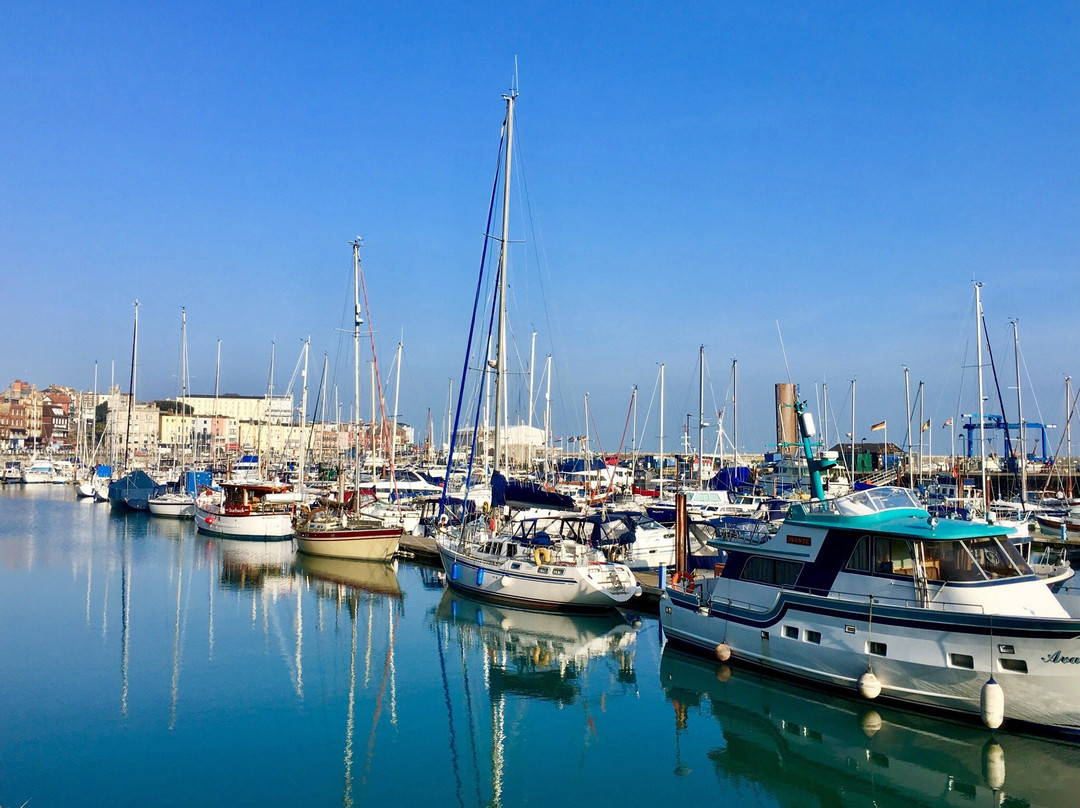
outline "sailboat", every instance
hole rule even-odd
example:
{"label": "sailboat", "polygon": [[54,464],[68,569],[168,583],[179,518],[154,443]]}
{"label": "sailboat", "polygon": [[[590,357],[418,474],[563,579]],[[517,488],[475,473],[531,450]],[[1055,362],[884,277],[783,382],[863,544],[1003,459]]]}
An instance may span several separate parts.
{"label": "sailboat", "polygon": [[335,500],[323,496],[319,499],[317,505],[297,519],[294,530],[298,550],[303,553],[340,558],[374,560],[389,560],[397,551],[402,531],[401,524],[388,524],[378,518],[366,515],[360,511],[359,422],[359,351],[361,315],[359,299],[360,260],[359,256],[360,238],[352,241],[354,270],[354,388],[356,407],[354,422],[354,488],[347,503],[345,497]]}
{"label": "sailboat", "polygon": [[535,520],[504,521],[506,475],[498,469],[509,467],[501,439],[507,347],[506,303],[510,182],[514,103],[518,93],[512,89],[504,98],[506,105],[504,128],[502,223],[497,294],[498,326],[495,374],[494,470],[491,476],[492,496],[490,518],[470,521],[436,536],[436,544],[449,585],[467,594],[532,608],[575,610],[604,610],[627,603],[642,591],[627,565],[611,561],[589,541],[591,533],[583,515],[576,520],[566,517],[558,520],[559,531],[552,531]]}
{"label": "sailboat", "polygon": [[178,481],[170,486],[172,490],[163,490],[148,500],[148,506],[152,515],[160,517],[179,518],[190,518],[194,516],[194,494],[201,487],[210,486],[212,480],[209,472],[198,473],[188,470],[187,463],[188,436],[187,421],[187,363],[186,310],[182,307],[181,348],[181,374],[180,425],[181,439],[179,443],[181,457],[180,462],[182,470]]}
{"label": "sailboat", "polygon": [[137,363],[138,329],[138,313],[139,303],[136,299],[135,304],[132,359],[129,392],[127,433],[125,439],[125,459],[124,466],[127,472],[123,477],[110,483],[108,487],[108,498],[112,508],[122,510],[148,511],[148,499],[155,493],[157,482],[142,469],[130,469],[131,434],[132,412],[135,403]]}

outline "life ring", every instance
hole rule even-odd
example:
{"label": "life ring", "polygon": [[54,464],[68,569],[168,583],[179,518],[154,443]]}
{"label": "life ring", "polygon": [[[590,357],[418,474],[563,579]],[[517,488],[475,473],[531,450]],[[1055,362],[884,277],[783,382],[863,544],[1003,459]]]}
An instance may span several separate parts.
{"label": "life ring", "polygon": [[674,587],[679,588],[688,593],[693,592],[696,585],[694,577],[690,574],[685,572],[676,572],[672,575],[671,584]]}
{"label": "life ring", "polygon": [[551,559],[551,551],[543,547],[539,547],[534,550],[533,559],[536,566],[541,566],[550,563]]}

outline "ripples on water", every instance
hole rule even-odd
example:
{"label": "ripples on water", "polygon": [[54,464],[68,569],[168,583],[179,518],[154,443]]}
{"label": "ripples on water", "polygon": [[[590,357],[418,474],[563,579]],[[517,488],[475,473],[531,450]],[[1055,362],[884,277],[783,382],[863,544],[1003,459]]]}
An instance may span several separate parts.
{"label": "ripples on water", "polygon": [[660,646],[656,618],[633,615],[583,618],[499,608],[444,591],[435,571],[424,567],[327,560],[295,555],[290,544],[207,540],[190,523],[111,513],[107,505],[76,500],[68,487],[42,485],[0,490],[0,806],[243,805],[424,804],[446,806],[734,804],[739,806],[1080,805],[1080,747],[989,731],[812,691]]}

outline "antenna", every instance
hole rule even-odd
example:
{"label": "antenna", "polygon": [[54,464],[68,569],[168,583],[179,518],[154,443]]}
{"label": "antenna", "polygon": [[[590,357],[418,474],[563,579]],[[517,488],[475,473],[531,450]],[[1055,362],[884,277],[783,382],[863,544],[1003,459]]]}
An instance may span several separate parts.
{"label": "antenna", "polygon": [[791,376],[785,349],[781,330],[779,320],[777,320],[776,325],[780,342],[788,383],[791,383]]}

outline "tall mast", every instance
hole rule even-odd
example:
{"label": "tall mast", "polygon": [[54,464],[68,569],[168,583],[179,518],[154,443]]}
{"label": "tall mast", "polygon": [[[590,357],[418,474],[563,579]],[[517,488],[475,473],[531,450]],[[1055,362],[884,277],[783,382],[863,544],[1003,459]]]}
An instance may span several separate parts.
{"label": "tall mast", "polygon": [[187,468],[187,449],[188,443],[187,420],[187,406],[186,402],[187,392],[187,378],[188,374],[187,357],[186,326],[186,308],[182,307],[181,350],[181,416],[180,420],[181,434],[181,468]]}
{"label": "tall mast", "polygon": [[989,501],[987,493],[987,477],[985,457],[985,431],[984,394],[982,370],[982,322],[981,291],[982,283],[976,282],[975,286],[976,306],[977,341],[977,364],[979,407],[979,431],[981,478],[982,494],[984,501],[984,506],[988,511]]}
{"label": "tall mast", "polygon": [[[537,332],[533,331],[531,337],[531,342],[529,368],[529,391],[528,414],[528,426],[531,432],[533,426],[534,408],[534,400],[533,402],[534,391],[535,349]],[[532,442],[531,437],[526,440],[527,452],[527,469],[531,470],[532,462]]]}
{"label": "tall mast", "polygon": [[851,383],[852,411],[851,412],[851,444],[850,467],[851,478],[850,483],[854,490],[856,466],[855,447],[856,437],[856,418],[855,414],[856,392],[856,380],[852,378]]}
{"label": "tall mast", "polygon": [[134,303],[134,320],[133,341],[132,358],[129,389],[129,399],[127,425],[125,440],[125,448],[124,465],[126,471],[129,467],[130,451],[130,437],[133,406],[136,392],[137,349],[138,337],[138,314],[139,302],[137,299]]}
{"label": "tall mast", "polygon": [[908,455],[909,483],[909,488],[913,488],[913,468],[910,459],[912,447],[911,432],[911,409],[910,396],[909,373],[909,368],[904,365],[906,420],[907,425],[906,442]]}
{"label": "tall mast", "polygon": [[1066,442],[1067,467],[1066,484],[1066,493],[1067,497],[1071,497],[1072,491],[1072,480],[1073,468],[1071,456],[1071,376],[1067,375],[1065,379],[1065,420]]}
{"label": "tall mast", "polygon": [[[390,439],[390,465],[391,473],[393,476],[395,467],[396,455],[396,430],[398,418],[400,380],[402,345],[400,341],[397,346],[394,409],[392,424],[392,429]],[[396,481],[393,486],[396,488]]]}
{"label": "tall mast", "polygon": [[737,392],[738,388],[737,359],[732,359],[733,386],[732,402],[733,406],[733,464],[737,470],[739,462],[738,457],[738,397]]}
{"label": "tall mast", "polygon": [[660,363],[660,406],[659,417],[660,421],[659,444],[659,498],[663,499],[664,471],[664,451],[663,447],[664,429],[664,364]]}
{"label": "tall mast", "polygon": [[919,418],[918,422],[920,443],[918,455],[919,467],[919,480],[921,486],[924,466],[924,445],[923,434],[925,423],[923,419],[924,413],[924,381],[919,381],[918,386],[919,414]]}
{"label": "tall mast", "polygon": [[360,472],[360,385],[359,377],[360,347],[360,327],[362,323],[359,295],[359,267],[360,263],[359,252],[362,241],[359,236],[352,241],[354,264],[354,327],[353,331],[354,363],[354,416],[353,420],[354,434],[354,488],[353,509],[359,508]]}
{"label": "tall mast", "polygon": [[698,431],[698,487],[702,488],[704,475],[703,466],[703,438],[705,425],[704,416],[704,369],[705,347],[702,343],[699,348],[699,408]]}
{"label": "tall mast", "polygon": [[548,467],[545,471],[546,474],[550,469],[551,461],[551,434],[550,413],[551,391],[551,367],[552,357],[548,353],[546,363],[546,383],[545,404],[544,423],[546,464]]}
{"label": "tall mast", "polygon": [[1020,466],[1021,496],[1021,508],[1026,510],[1027,496],[1026,461],[1026,433],[1022,402],[1021,380],[1018,337],[1018,320],[1014,318],[1012,322],[1014,338],[1015,369],[1016,377],[1018,412],[1019,440],[1021,448],[1020,454],[1018,459]]}
{"label": "tall mast", "polygon": [[301,402],[299,423],[300,445],[299,453],[300,471],[300,488],[303,493],[306,476],[307,457],[306,452],[307,442],[305,432],[308,389],[308,363],[310,336],[304,342],[304,353]]}
{"label": "tall mast", "polygon": [[[217,341],[217,356],[215,372],[214,401],[214,407],[213,416],[215,425],[219,414],[218,405],[220,370],[221,346],[220,337]],[[211,430],[211,462],[214,462],[213,444],[214,430],[212,425]],[[227,444],[227,435],[223,435],[223,449],[225,449]]]}
{"label": "tall mast", "polygon": [[506,144],[503,177],[503,197],[499,268],[499,306],[496,369],[494,442],[495,446],[494,464],[493,468],[497,470],[500,466],[502,414],[502,403],[505,381],[506,339],[506,297],[508,258],[508,239],[512,145],[514,102],[517,96],[516,90],[512,88],[508,95],[503,96],[506,102]]}

